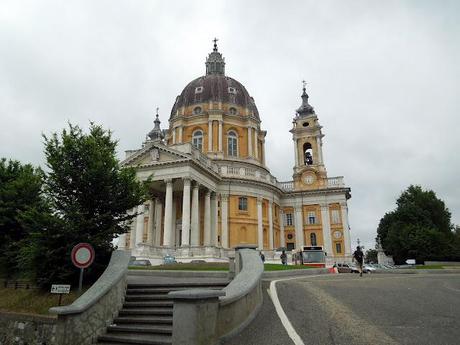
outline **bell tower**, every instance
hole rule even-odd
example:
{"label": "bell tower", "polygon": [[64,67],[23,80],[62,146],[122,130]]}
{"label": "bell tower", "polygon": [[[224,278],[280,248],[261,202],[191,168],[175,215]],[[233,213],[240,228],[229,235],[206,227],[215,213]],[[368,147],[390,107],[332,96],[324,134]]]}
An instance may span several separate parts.
{"label": "bell tower", "polygon": [[322,140],[323,136],[319,122],[313,107],[308,102],[309,97],[306,91],[306,82],[303,81],[302,105],[297,109],[293,124],[293,128],[289,131],[293,134],[293,138],[295,153],[295,162],[293,178],[295,190],[302,190],[317,189],[326,186],[327,173],[324,165],[322,149]]}

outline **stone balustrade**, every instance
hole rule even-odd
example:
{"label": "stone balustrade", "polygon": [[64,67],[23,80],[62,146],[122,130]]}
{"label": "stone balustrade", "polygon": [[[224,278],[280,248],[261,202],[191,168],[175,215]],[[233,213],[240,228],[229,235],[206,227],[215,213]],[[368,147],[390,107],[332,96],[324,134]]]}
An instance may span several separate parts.
{"label": "stone balustrade", "polygon": [[94,343],[99,335],[103,333],[107,326],[111,324],[113,319],[121,308],[123,304],[126,288],[126,280],[127,272],[130,256],[130,252],[117,250],[113,252],[108,266],[101,276],[86,292],[70,305],[66,306],[49,308],[51,313],[57,314],[56,331],[55,337],[56,344],[63,345],[89,345]]}
{"label": "stone balustrade", "polygon": [[234,270],[236,275],[230,284],[221,291],[198,289],[170,292],[169,296],[174,300],[173,323],[173,345],[207,345],[215,344],[219,341],[232,336],[240,331],[250,323],[260,310],[263,300],[261,281],[264,268],[255,246],[236,247]]}

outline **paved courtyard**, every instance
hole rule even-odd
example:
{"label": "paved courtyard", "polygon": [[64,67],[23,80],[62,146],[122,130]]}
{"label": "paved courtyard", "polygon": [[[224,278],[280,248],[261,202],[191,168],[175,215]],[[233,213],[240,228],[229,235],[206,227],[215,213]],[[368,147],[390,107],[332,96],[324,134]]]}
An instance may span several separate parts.
{"label": "paved courtyard", "polygon": [[295,343],[283,326],[276,312],[271,299],[266,291],[269,287],[269,283],[264,283],[264,305],[261,312],[243,333],[224,344],[334,344],[338,345],[349,344],[431,344],[460,344],[460,274],[434,274],[402,274],[397,275],[381,274],[366,275],[361,278],[357,275],[351,274],[312,277],[278,282],[276,286],[280,304],[293,328],[300,338]]}

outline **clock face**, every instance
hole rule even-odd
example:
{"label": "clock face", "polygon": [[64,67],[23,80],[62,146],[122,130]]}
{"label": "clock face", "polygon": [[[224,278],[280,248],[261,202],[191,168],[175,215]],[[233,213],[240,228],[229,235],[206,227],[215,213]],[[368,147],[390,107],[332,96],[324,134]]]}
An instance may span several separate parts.
{"label": "clock face", "polygon": [[339,231],[334,231],[333,236],[335,237],[333,238],[340,239],[342,237],[342,233]]}
{"label": "clock face", "polygon": [[311,174],[305,174],[303,177],[303,182],[308,185],[312,184],[313,182],[314,184],[315,179],[315,175]]}

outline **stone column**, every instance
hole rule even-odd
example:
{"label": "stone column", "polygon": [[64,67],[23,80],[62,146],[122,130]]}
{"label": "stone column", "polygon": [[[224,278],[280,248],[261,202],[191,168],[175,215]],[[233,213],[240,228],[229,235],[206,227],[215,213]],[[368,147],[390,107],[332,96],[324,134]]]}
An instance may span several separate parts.
{"label": "stone column", "polygon": [[218,242],[217,235],[218,237],[218,209],[216,193],[214,191],[211,195],[211,245],[213,246],[217,246]]}
{"label": "stone column", "polygon": [[[130,240],[129,247],[130,249],[134,249],[136,245],[136,217],[130,219]],[[129,209],[129,214],[132,215],[136,212],[137,208],[137,207],[130,210]]]}
{"label": "stone column", "polygon": [[295,217],[295,228],[296,246],[296,250],[300,250],[302,246],[304,246],[303,222],[302,207],[302,206],[295,206],[295,211],[294,209]]}
{"label": "stone column", "polygon": [[227,248],[229,247],[228,234],[228,200],[229,196],[227,195],[221,194],[221,223],[222,227],[221,242],[223,248]]}
{"label": "stone column", "polygon": [[297,140],[295,139],[292,141],[294,142],[294,146],[295,160],[295,165],[298,166],[299,166],[299,157],[298,153]]}
{"label": "stone column", "polygon": [[173,233],[172,224],[173,202],[173,188],[171,179],[165,180],[166,184],[165,210],[164,228],[163,241],[163,246],[169,247],[173,245],[172,240]]}
{"label": "stone column", "polygon": [[263,235],[263,226],[262,221],[263,223],[262,204],[262,199],[263,198],[259,197],[257,199],[257,208],[258,228],[258,250],[262,250],[264,249],[263,244],[264,244]]}
{"label": "stone column", "polygon": [[178,129],[179,127],[179,143],[183,143],[183,126],[179,126]]}
{"label": "stone column", "polygon": [[195,183],[193,187],[192,197],[191,224],[191,244],[192,246],[196,246],[200,245],[200,235],[199,212],[199,184]]}
{"label": "stone column", "polygon": [[248,138],[248,156],[251,157],[253,155],[252,150],[252,139],[253,141],[252,134],[252,128],[250,127],[247,128],[248,132],[247,136]]}
{"label": "stone column", "polygon": [[183,195],[182,218],[182,231],[181,246],[190,246],[190,198],[191,182],[189,178],[184,178]]}
{"label": "stone column", "polygon": [[269,248],[270,250],[274,249],[274,242],[273,225],[273,217],[272,212],[273,204],[271,200],[269,200],[268,219],[269,217]]}
{"label": "stone column", "polygon": [[162,202],[160,198],[156,198],[155,203],[155,217],[154,215],[155,221],[155,228],[154,245],[156,246],[160,246],[161,244],[161,234],[162,214],[162,209],[163,207]]}
{"label": "stone column", "polygon": [[258,149],[258,137],[257,128],[255,128],[254,131],[254,155],[257,160],[259,158]]}
{"label": "stone column", "polygon": [[265,140],[262,141],[261,150],[261,161],[264,166],[265,166],[265,148],[264,150],[265,145],[264,147]]}
{"label": "stone column", "polygon": [[222,152],[223,144],[222,146],[223,141],[222,130],[222,122],[220,119],[218,126],[218,133],[219,137],[218,144],[218,151],[221,152]]}
{"label": "stone column", "polygon": [[172,131],[172,140],[173,144],[176,144],[176,128],[173,128]]}
{"label": "stone column", "polygon": [[344,252],[345,256],[350,256],[352,252],[351,248],[350,231],[349,223],[348,218],[348,209],[346,201],[340,203],[341,208],[342,222],[343,227],[344,245]]}
{"label": "stone column", "polygon": [[330,227],[329,204],[325,203],[321,205],[321,211],[322,227],[323,233],[324,249],[327,254],[329,257],[334,255],[332,248],[331,230]]}
{"label": "stone column", "polygon": [[285,234],[284,223],[285,219],[284,210],[280,208],[280,219],[279,217],[280,225],[280,245],[281,247],[285,247],[286,245],[285,238]]}
{"label": "stone column", "polygon": [[178,235],[175,233],[179,232],[177,230],[176,221],[176,204],[174,200],[174,194],[173,192],[172,202],[172,206],[171,225],[172,232],[171,235],[171,243],[173,247],[178,246],[179,246],[179,242],[178,244],[177,241]]}
{"label": "stone column", "polygon": [[323,164],[322,149],[321,139],[318,135],[318,137],[316,137],[317,145],[317,150],[318,164]]}
{"label": "stone column", "polygon": [[144,211],[145,207],[143,203],[137,207],[137,209],[136,226],[136,245],[142,243],[143,243],[144,223]]}
{"label": "stone column", "polygon": [[122,234],[118,236],[118,241],[117,245],[118,249],[123,250],[127,249],[126,248],[126,234]]}
{"label": "stone column", "polygon": [[213,150],[213,135],[212,120],[209,120],[208,123],[208,152],[214,151]]}
{"label": "stone column", "polygon": [[149,200],[149,213],[148,218],[147,237],[147,242],[149,245],[153,245],[154,241],[154,211],[155,203],[151,200]]}
{"label": "stone column", "polygon": [[210,196],[211,198],[211,193],[208,189],[205,194],[204,211],[204,237],[203,242],[204,246],[210,246],[211,244],[211,201]]}

